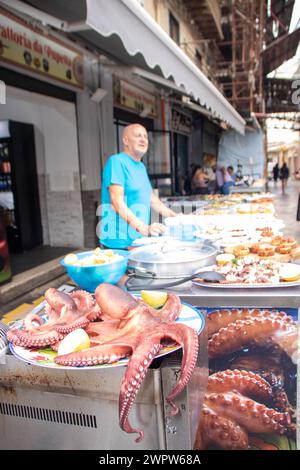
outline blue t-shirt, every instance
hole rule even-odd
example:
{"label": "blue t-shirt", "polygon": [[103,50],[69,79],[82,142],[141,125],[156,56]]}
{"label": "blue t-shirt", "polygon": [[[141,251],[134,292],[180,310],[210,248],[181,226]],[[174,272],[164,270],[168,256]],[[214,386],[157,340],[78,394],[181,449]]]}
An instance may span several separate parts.
{"label": "blue t-shirt", "polygon": [[107,247],[120,249],[129,247],[135,239],[141,237],[141,234],[128,225],[123,218],[118,215],[111,204],[109,190],[109,186],[115,184],[122,186],[124,189],[124,201],[131,211],[143,222],[147,225],[150,223],[150,215],[152,187],[144,163],[140,161],[137,161],[125,153],[119,153],[110,157],[106,163],[103,171],[102,188],[102,206],[100,230],[100,242]]}

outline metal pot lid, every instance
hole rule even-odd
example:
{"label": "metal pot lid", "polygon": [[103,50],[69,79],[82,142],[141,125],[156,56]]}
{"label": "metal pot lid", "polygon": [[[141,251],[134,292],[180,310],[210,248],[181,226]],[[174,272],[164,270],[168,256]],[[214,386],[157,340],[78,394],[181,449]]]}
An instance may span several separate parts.
{"label": "metal pot lid", "polygon": [[127,258],[130,261],[146,263],[172,263],[177,264],[181,262],[189,262],[202,260],[210,256],[213,256],[217,254],[217,248],[208,243],[183,242],[175,241],[174,242],[165,244],[145,246],[132,250]]}

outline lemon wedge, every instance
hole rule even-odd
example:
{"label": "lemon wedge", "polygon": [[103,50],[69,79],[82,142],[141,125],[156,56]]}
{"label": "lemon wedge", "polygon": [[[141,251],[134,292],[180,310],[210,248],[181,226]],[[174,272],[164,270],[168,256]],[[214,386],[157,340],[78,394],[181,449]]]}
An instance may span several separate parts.
{"label": "lemon wedge", "polygon": [[142,300],[147,304],[154,308],[158,308],[164,305],[167,299],[168,295],[166,292],[158,291],[154,291],[142,290],[141,293]]}
{"label": "lemon wedge", "polygon": [[73,331],[66,336],[64,338],[61,342],[58,348],[58,355],[63,355],[68,354],[73,352],[77,352],[90,347],[90,339],[88,335],[85,330],[80,328]]}
{"label": "lemon wedge", "polygon": [[279,272],[280,279],[286,282],[293,282],[299,280],[300,276],[300,266],[295,264],[287,264],[282,266]]}

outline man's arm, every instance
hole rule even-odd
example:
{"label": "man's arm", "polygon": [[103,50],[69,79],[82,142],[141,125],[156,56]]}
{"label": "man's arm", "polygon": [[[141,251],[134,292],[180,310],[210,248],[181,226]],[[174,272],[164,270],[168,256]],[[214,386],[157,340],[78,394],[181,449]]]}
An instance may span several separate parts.
{"label": "man's arm", "polygon": [[164,225],[156,223],[149,225],[144,224],[128,207],[124,200],[124,189],[122,186],[114,184],[109,186],[109,192],[112,206],[119,215],[134,229],[138,232],[145,236],[152,235],[157,235],[165,231]]}
{"label": "man's arm", "polygon": [[165,206],[161,200],[152,192],[151,199],[151,206],[155,211],[156,212],[160,214],[164,217],[174,217],[178,215],[173,211]]}

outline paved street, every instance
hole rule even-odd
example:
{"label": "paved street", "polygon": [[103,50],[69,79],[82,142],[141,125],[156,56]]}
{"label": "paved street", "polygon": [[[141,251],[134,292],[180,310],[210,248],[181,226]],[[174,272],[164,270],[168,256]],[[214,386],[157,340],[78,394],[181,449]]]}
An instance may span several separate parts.
{"label": "paved street", "polygon": [[278,218],[283,220],[286,226],[283,232],[287,235],[294,236],[300,242],[300,221],[297,223],[296,218],[298,199],[298,190],[300,187],[300,181],[292,181],[290,180],[286,189],[286,194],[282,195],[280,182],[278,182],[276,187],[272,181],[269,185],[269,190],[277,196],[274,201],[275,209],[275,214]]}

